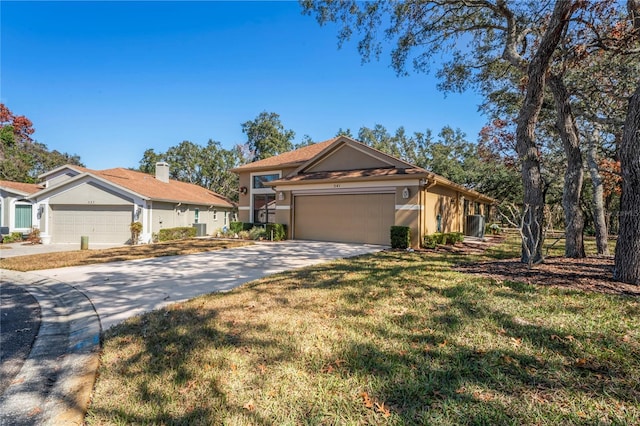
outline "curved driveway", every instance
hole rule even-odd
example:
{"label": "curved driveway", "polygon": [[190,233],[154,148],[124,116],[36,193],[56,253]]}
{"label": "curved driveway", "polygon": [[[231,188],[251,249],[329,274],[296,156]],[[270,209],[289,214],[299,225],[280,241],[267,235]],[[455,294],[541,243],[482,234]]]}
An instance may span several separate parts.
{"label": "curved driveway", "polygon": [[130,317],[174,303],[212,292],[228,291],[242,284],[271,274],[337,259],[381,251],[384,246],[304,241],[286,241],[275,243],[258,243],[254,245],[184,256],[167,257],[37,271],[35,274],[71,285],[85,294],[94,304],[104,331]]}

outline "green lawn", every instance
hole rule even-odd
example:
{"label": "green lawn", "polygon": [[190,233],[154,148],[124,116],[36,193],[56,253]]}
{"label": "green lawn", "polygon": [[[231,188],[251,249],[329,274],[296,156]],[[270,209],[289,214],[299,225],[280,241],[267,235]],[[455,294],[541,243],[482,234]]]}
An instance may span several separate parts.
{"label": "green lawn", "polygon": [[[515,424],[640,424],[640,299],[539,287],[511,282],[496,282],[450,270],[464,258],[455,255],[396,252],[384,252],[277,275],[249,284],[228,293],[205,296],[139,317],[106,332],[102,364],[87,419],[89,424],[227,424],[231,425],[304,424]],[[516,256],[517,245],[509,244],[491,250],[494,257]]]}

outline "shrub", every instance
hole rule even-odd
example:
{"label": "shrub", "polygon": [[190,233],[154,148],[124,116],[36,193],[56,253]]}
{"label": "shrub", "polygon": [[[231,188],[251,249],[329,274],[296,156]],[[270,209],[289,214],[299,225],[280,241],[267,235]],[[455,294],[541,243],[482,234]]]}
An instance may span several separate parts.
{"label": "shrub", "polygon": [[423,238],[423,247],[431,249],[435,249],[438,243],[438,238],[436,235],[432,234],[430,235],[425,235]]}
{"label": "shrub", "polygon": [[229,230],[233,233],[235,234],[241,232],[243,229],[243,223],[241,222],[230,222],[229,226]]}
{"label": "shrub", "polygon": [[500,234],[501,233],[501,229],[500,225],[496,223],[493,223],[488,226],[488,228],[489,232],[494,235]]}
{"label": "shrub", "polygon": [[463,233],[459,232],[452,232],[447,234],[448,235],[447,239],[451,244],[460,243],[464,241],[464,237]]}
{"label": "shrub", "polygon": [[423,247],[432,249],[439,245],[449,244],[450,245],[460,242],[464,241],[464,235],[459,232],[452,232],[448,233],[436,233],[424,236],[423,239]]}
{"label": "shrub", "polygon": [[143,228],[143,226],[141,222],[133,222],[130,224],[131,240],[131,244],[135,246],[138,242],[141,233]]}
{"label": "shrub", "polygon": [[248,231],[249,233],[249,238],[253,240],[255,240],[264,239],[266,236],[266,232],[265,228],[261,227],[253,227]]}
{"label": "shrub", "polygon": [[406,249],[410,247],[410,236],[411,232],[409,226],[391,226],[390,231],[391,247],[397,249]]}
{"label": "shrub", "polygon": [[268,223],[265,228],[266,234],[266,238],[272,238],[273,241],[281,241],[287,239],[287,229],[286,225],[282,224],[272,223]]}
{"label": "shrub", "polygon": [[31,244],[35,245],[36,244],[41,244],[42,240],[40,236],[40,229],[33,226],[30,232],[27,237],[27,241]]}
{"label": "shrub", "polygon": [[246,240],[250,239],[250,235],[249,231],[245,230],[242,230],[236,234],[238,235],[238,238],[242,239],[246,239]]}
{"label": "shrub", "polygon": [[192,238],[196,236],[196,227],[177,227],[175,228],[171,228],[161,229],[158,234],[158,240],[162,242],[163,241],[168,241],[188,238]]}
{"label": "shrub", "polygon": [[13,232],[10,234],[5,236],[2,240],[3,243],[11,243],[18,242],[23,240],[23,236],[21,232]]}

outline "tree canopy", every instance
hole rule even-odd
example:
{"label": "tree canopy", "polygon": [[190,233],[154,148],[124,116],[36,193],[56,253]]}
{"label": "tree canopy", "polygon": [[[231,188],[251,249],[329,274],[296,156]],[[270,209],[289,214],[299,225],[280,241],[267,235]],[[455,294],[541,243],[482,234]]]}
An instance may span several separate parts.
{"label": "tree canopy", "polygon": [[35,183],[39,175],[47,171],[65,164],[83,165],[79,156],[48,149],[46,145],[33,140],[32,135],[36,132],[30,119],[22,115],[16,115],[4,104],[0,104],[0,179],[19,182]]}
{"label": "tree canopy", "polygon": [[247,145],[249,149],[250,155],[249,161],[257,161],[289,151],[293,148],[293,140],[295,136],[295,131],[286,129],[280,120],[280,116],[276,113],[263,111],[253,120],[246,121],[242,125],[242,131],[247,135]]}

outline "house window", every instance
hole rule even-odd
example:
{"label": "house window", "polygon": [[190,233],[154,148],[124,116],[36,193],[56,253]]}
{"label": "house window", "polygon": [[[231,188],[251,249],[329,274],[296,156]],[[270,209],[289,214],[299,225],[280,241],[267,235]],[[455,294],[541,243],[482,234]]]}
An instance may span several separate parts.
{"label": "house window", "polygon": [[197,224],[199,223],[199,210],[197,207],[194,211],[194,223]]}
{"label": "house window", "polygon": [[276,208],[275,194],[255,194],[253,200],[253,205],[254,209],[253,213],[253,221],[257,223],[275,223],[275,206]]}
{"label": "house window", "polygon": [[223,224],[226,225],[227,225],[228,214],[229,213],[225,211],[224,214],[224,220]]}
{"label": "house window", "polygon": [[253,178],[253,187],[254,189],[258,189],[269,188],[264,185],[264,184],[271,181],[276,180],[279,178],[279,174],[268,174],[264,175],[254,175]]}
{"label": "house window", "polygon": [[15,228],[32,228],[32,204],[15,204]]}
{"label": "house window", "polygon": [[213,220],[216,221],[217,219],[217,212],[214,208],[213,213]]}

